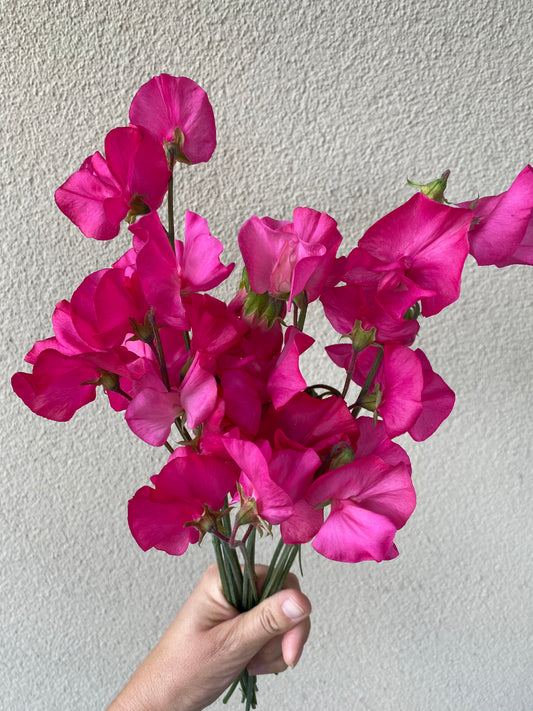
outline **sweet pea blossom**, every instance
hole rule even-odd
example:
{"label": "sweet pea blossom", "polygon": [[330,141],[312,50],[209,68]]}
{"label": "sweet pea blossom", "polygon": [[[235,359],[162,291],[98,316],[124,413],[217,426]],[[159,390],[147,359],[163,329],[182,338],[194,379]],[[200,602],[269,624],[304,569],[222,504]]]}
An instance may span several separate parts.
{"label": "sweet pea blossom", "polygon": [[337,229],[337,222],[328,215],[308,208],[299,207],[294,210],[292,222],[274,220],[269,217],[259,218],[255,216],[244,223],[239,232],[239,244],[252,290],[258,294],[268,293],[274,296],[291,300],[305,290],[309,303],[318,298],[335,263],[335,255],[342,238]]}
{"label": "sweet pea blossom", "polygon": [[310,488],[308,499],[312,506],[331,505],[330,513],[311,545],[316,551],[330,559],[346,562],[357,562],[365,560],[381,561],[396,557],[399,553],[393,541],[397,530],[403,526],[415,508],[416,498],[409,471],[403,462],[393,467],[379,457],[369,455],[319,477]]}
{"label": "sweet pea blossom", "polygon": [[34,413],[51,420],[64,422],[70,420],[77,410],[95,399],[97,386],[101,385],[107,390],[115,388],[119,381],[119,376],[130,377],[129,364],[135,359],[124,348],[112,353],[92,352],[74,355],[66,355],[53,348],[46,348],[38,353],[31,373],[18,372],[13,375],[11,381],[13,390]]}
{"label": "sweet pea blossom", "polygon": [[493,264],[500,268],[512,264],[526,264],[533,265],[533,168],[528,164],[518,175],[508,190],[496,196],[483,197],[468,203],[462,203],[458,207],[471,207],[474,219],[468,233],[470,251],[480,266]]}
{"label": "sweet pea blossom", "polygon": [[325,290],[320,298],[326,317],[335,330],[341,334],[350,334],[357,320],[359,320],[363,329],[368,332],[372,327],[376,329],[375,340],[379,343],[392,341],[406,345],[412,344],[419,329],[419,322],[415,319],[395,318],[378,304],[376,297],[376,290],[374,286],[365,287],[354,284],[348,284]]}
{"label": "sweet pea blossom", "polygon": [[202,518],[206,505],[215,511],[223,506],[226,494],[234,488],[236,477],[234,468],[218,459],[208,455],[191,453],[186,456],[173,457],[157,476],[150,478],[154,486],[145,486],[138,490],[128,504],[128,520],[131,532],[140,547],[145,551],[152,547],[165,551],[172,555],[182,555],[190,543],[196,543],[200,536],[198,529],[187,525]]}
{"label": "sweet pea blossom", "polygon": [[171,144],[174,159],[191,164],[208,161],[216,147],[216,131],[213,111],[206,93],[198,84],[186,77],[176,77],[164,74],[152,78],[138,90],[131,104],[129,114],[131,123],[146,128],[160,143]]}
{"label": "sweet pea blossom", "polygon": [[134,395],[126,410],[126,420],[131,430],[141,439],[154,446],[161,446],[167,441],[174,419],[185,412],[188,427],[192,430],[201,424],[214,410],[217,400],[217,387],[215,379],[211,373],[203,367],[203,356],[197,352],[181,382],[171,385],[169,391],[163,384],[159,374],[148,373],[143,379],[134,383]]}
{"label": "sweet pea blossom", "polygon": [[418,192],[406,203],[382,218],[369,228],[360,240],[357,247],[348,256],[344,278],[347,283],[363,286],[375,286],[377,303],[394,318],[400,320],[410,307],[420,300],[424,317],[434,315],[458,298],[460,290],[460,277],[468,251],[467,231],[473,218],[472,211],[450,207],[436,202]]}
{"label": "sweet pea blossom", "polygon": [[304,391],[292,397],[285,406],[278,408],[269,407],[262,418],[260,436],[267,438],[273,447],[287,446],[287,439],[294,448],[294,442],[306,448],[313,448],[323,460],[327,457],[332,447],[342,441],[348,441],[355,445],[359,435],[358,420],[354,419],[344,399],[339,396],[332,396],[321,399],[315,398]]}
{"label": "sweet pea blossom", "polygon": [[[408,431],[416,422],[422,411],[423,370],[419,359],[409,347],[387,342],[383,348],[383,357],[373,381],[374,385],[369,392],[368,397],[372,402],[368,404],[369,409],[374,409],[383,419],[388,435],[394,437]],[[370,346],[357,354],[353,371],[352,378],[359,386],[363,385],[378,354],[378,349],[374,346]],[[353,350],[351,344],[340,344],[326,347],[326,351],[336,364],[348,371],[352,357]]]}
{"label": "sweet pea blossom", "polygon": [[[241,470],[239,480],[244,496],[248,499],[253,499],[255,512],[260,518],[271,524],[279,524],[293,514],[294,508],[292,500],[285,490],[274,481],[270,475],[269,468],[272,464],[272,451],[265,441],[262,447],[250,441],[228,438],[223,441],[229,455]],[[291,463],[284,461],[285,466]]]}
{"label": "sweet pea blossom", "polygon": [[444,381],[441,376],[434,372],[428,359],[421,349],[416,349],[414,353],[422,366],[423,380],[423,385],[421,397],[422,403],[422,410],[415,422],[407,431],[415,441],[425,440],[433,434],[452,411],[455,401],[455,394]]}
{"label": "sweet pea blossom", "polygon": [[295,395],[305,389],[307,384],[299,369],[299,356],[313,345],[314,339],[290,325],[285,332],[285,345],[276,362],[267,382],[267,391],[270,396],[275,407],[278,408],[286,404]]}
{"label": "sweet pea blossom", "polygon": [[105,158],[98,152],[86,159],[82,165],[55,193],[55,200],[58,207],[86,236],[101,240],[108,240],[118,235],[122,219],[133,219],[137,215],[147,213],[160,207],[167,189],[170,175],[164,151],[152,135],[136,127],[119,127],[109,132],[105,140]]}
{"label": "sweet pea blossom", "polygon": [[137,253],[136,266],[142,290],[148,303],[153,306],[158,322],[184,330],[189,330],[190,324],[183,303],[183,295],[212,289],[226,279],[233,269],[234,263],[226,266],[220,262],[220,255],[223,250],[221,242],[211,235],[206,220],[195,213],[187,211],[185,217],[184,242],[177,240],[175,244],[175,252],[171,247],[158,215],[154,212],[139,219],[130,229],[134,236],[133,245]]}

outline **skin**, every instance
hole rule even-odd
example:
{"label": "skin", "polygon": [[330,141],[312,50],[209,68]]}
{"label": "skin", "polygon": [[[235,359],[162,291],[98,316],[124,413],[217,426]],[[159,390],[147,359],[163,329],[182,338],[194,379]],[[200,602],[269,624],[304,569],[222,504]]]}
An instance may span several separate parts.
{"label": "skin", "polygon": [[[276,673],[295,666],[299,659],[310,630],[311,603],[300,590],[297,578],[289,573],[283,590],[270,597],[248,612],[239,614],[225,599],[216,565],[212,565],[206,571],[196,587],[158,643],[141,664],[107,711],[200,711],[220,696],[246,666],[251,674]],[[268,567],[257,565],[258,590],[262,587]]]}

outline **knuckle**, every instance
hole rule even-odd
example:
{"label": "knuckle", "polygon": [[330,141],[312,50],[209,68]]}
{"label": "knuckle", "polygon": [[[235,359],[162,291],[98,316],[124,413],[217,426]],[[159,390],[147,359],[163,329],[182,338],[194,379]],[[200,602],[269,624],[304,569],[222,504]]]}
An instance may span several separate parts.
{"label": "knuckle", "polygon": [[273,636],[277,634],[281,631],[279,622],[272,608],[268,606],[264,606],[260,612],[259,621],[262,627],[268,634]]}

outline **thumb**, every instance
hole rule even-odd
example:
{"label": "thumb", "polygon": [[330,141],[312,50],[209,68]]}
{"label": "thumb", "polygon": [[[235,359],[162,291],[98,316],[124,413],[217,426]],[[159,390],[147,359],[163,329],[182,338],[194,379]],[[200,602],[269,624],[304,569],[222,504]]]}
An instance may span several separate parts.
{"label": "thumb", "polygon": [[241,614],[226,623],[232,626],[228,642],[233,651],[237,652],[245,664],[254,656],[272,639],[284,634],[310,615],[311,611],[311,604],[307,597],[298,590],[288,589],[279,592],[265,600],[249,611]]}

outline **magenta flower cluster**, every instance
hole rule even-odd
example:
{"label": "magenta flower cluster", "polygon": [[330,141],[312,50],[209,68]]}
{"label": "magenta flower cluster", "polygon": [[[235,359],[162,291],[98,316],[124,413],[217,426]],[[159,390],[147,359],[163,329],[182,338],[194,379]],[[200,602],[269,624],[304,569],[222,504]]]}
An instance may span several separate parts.
{"label": "magenta flower cluster", "polygon": [[[180,555],[207,532],[222,536],[220,522],[230,506],[237,525],[269,530],[277,524],[286,544],[310,543],[322,555],[338,561],[387,560],[399,554],[393,538],[414,511],[415,497],[408,455],[393,439],[407,432],[417,441],[428,438],[451,412],[455,396],[415,344],[420,316],[431,317],[459,298],[462,268],[469,251],[480,264],[533,264],[533,169],[527,165],[506,193],[455,206],[447,204],[431,184],[373,224],[344,257],[339,254],[342,238],[333,217],[307,207],[297,207],[290,220],[250,217],[237,234],[245,269],[235,296],[228,304],[207,293],[229,278],[234,266],[221,262],[222,246],[202,216],[185,212],[183,240],[174,239],[171,213],[166,228],[157,213],[171,187],[176,163],[188,165],[209,160],[216,144],[214,114],[204,91],[190,79],[162,74],[141,87],[130,106],[130,126],[112,129],[105,139],[105,156],[95,152],[56,192],[57,207],[88,237],[105,240],[115,237],[126,220],[132,245],[117,262],[86,277],[69,300],[58,303],[52,318],[54,336],[36,343],[26,357],[33,371],[16,373],[11,380],[15,392],[35,414],[66,422],[103,387],[113,410],[123,411],[130,430],[153,447],[165,445],[171,454],[162,470],[135,494],[129,504],[129,525],[138,545]],[[340,387],[306,382],[300,368],[300,356],[315,343],[304,330],[308,305],[319,305],[333,329],[327,355],[338,366]],[[176,426],[182,445],[174,449],[168,439]]]}

